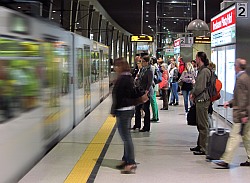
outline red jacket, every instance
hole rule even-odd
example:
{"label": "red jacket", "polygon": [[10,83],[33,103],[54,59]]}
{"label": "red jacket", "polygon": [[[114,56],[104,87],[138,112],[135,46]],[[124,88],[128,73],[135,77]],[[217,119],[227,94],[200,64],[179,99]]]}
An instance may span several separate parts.
{"label": "red jacket", "polygon": [[182,74],[182,73],[185,69],[185,63],[182,61],[180,61],[179,64],[179,69],[178,69],[180,74]]}
{"label": "red jacket", "polygon": [[162,80],[159,84],[160,89],[167,89],[168,87],[168,85],[169,75],[167,70],[165,70],[164,72],[163,70],[162,76]]}

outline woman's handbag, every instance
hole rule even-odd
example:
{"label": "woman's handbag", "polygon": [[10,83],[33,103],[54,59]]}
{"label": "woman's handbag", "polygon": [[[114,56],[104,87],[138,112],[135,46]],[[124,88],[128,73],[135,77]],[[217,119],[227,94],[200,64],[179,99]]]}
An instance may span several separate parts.
{"label": "woman's handbag", "polygon": [[136,86],[134,89],[134,94],[133,105],[136,105],[134,106],[145,103],[148,99],[149,101],[148,95],[147,97],[147,93],[145,93],[145,89],[144,91],[140,86]]}
{"label": "woman's handbag", "polygon": [[187,125],[193,126],[197,126],[196,115],[196,106],[194,103],[189,109],[188,113],[187,114]]}
{"label": "woman's handbag", "polygon": [[183,82],[180,78],[178,81],[178,84],[181,88],[183,86]]}

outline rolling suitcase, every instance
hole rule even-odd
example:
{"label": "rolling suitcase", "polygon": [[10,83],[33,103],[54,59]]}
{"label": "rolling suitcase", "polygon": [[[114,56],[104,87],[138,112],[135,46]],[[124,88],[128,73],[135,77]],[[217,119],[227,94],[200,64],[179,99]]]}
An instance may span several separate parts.
{"label": "rolling suitcase", "polygon": [[215,128],[210,128],[209,133],[207,148],[206,159],[211,160],[219,160],[225,151],[226,146],[230,131],[226,128],[219,128],[218,125],[218,121],[215,121]]}

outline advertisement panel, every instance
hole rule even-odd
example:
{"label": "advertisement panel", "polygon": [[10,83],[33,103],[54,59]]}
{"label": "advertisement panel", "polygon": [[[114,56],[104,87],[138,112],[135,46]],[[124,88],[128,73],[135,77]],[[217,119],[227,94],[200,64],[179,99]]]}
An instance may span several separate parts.
{"label": "advertisement panel", "polygon": [[236,42],[236,10],[235,5],[222,12],[216,16],[211,19],[211,47],[213,47],[230,44]]}

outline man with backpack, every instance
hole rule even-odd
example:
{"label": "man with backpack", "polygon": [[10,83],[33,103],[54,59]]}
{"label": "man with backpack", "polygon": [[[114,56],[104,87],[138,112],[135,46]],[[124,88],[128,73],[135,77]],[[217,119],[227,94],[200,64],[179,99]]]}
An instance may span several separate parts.
{"label": "man with backpack", "polygon": [[196,114],[197,128],[199,132],[197,143],[197,146],[193,148],[190,148],[191,151],[195,151],[192,153],[195,155],[205,155],[206,150],[206,146],[208,135],[209,130],[208,115],[208,108],[210,104],[210,98],[209,93],[207,89],[207,83],[212,80],[211,79],[211,71],[206,67],[209,65],[209,61],[205,52],[198,52],[196,56],[196,61],[198,68],[198,73],[193,90],[191,92],[190,96],[190,100],[193,100],[196,106]]}

